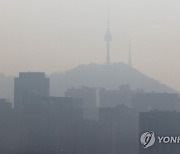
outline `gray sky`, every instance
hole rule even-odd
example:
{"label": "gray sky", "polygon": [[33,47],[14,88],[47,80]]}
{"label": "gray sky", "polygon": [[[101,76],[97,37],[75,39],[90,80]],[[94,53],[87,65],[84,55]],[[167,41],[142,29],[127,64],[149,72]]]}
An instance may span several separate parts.
{"label": "gray sky", "polygon": [[152,77],[176,89],[180,90],[180,19],[180,0],[110,0],[109,2],[106,0],[0,0],[0,71],[8,75],[16,75],[20,71],[44,71],[48,73],[63,71],[80,64],[97,63],[102,64],[105,60],[105,47],[104,36],[106,29],[108,5],[110,8],[111,30],[113,38],[111,45],[111,56],[112,62],[123,62],[127,63],[128,55],[128,43],[129,35],[131,35],[133,52],[132,61],[134,67]]}

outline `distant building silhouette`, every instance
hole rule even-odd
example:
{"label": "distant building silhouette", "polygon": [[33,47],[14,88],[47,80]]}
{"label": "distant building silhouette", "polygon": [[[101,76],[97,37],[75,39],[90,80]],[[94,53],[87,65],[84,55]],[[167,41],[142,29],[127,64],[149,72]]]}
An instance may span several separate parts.
{"label": "distant building silhouette", "polygon": [[14,119],[13,108],[12,110],[12,105],[9,101],[4,99],[0,99],[0,153],[10,153],[14,152],[14,149],[16,145],[13,140],[16,132],[15,127],[15,125],[16,119]]}
{"label": "distant building silhouette", "polygon": [[179,109],[176,107],[180,105],[177,104],[180,104],[180,100],[178,94],[162,93],[157,93],[151,92],[153,93],[141,93],[137,94],[133,97],[132,106],[135,109],[139,111],[151,111],[155,110],[166,111],[171,111]]}
{"label": "distant building silhouette", "polygon": [[0,113],[6,112],[10,112],[8,111],[12,110],[12,103],[11,103],[6,99],[0,99]]}
{"label": "distant building silhouette", "polygon": [[102,89],[99,91],[100,105],[102,107],[114,107],[119,104],[123,104],[127,106],[131,107],[132,101],[132,99],[134,95],[139,93],[143,93],[143,90],[138,90],[140,89],[135,90],[131,90],[129,85],[121,85],[119,88],[119,90],[110,90]]}
{"label": "distant building silhouette", "polygon": [[67,89],[66,93],[65,91],[65,96],[68,97],[82,98],[84,102],[83,105],[84,108],[92,108],[96,107],[96,88],[86,87],[82,87],[80,88],[75,88]]}
{"label": "distant building silhouette", "polygon": [[99,117],[100,132],[99,133],[99,154],[110,154],[108,153],[114,154],[118,154],[129,153],[138,154],[138,113],[127,107],[123,105],[117,105],[116,107],[102,108],[100,108]]}
{"label": "distant building silhouette", "polygon": [[45,73],[37,72],[21,72],[23,73],[19,73],[19,77],[15,78],[14,81],[14,107],[17,119],[17,124],[18,122],[17,129],[17,135],[18,133],[17,139],[19,146],[18,144],[17,151],[20,153],[34,152],[36,151],[43,152],[47,151],[47,112],[47,108],[48,102],[47,102],[49,95],[49,80],[50,79],[46,78]]}
{"label": "distant building silhouette", "polygon": [[15,109],[20,111],[21,113],[26,103],[25,101],[29,96],[29,98],[33,96],[44,96],[48,97],[49,95],[49,79],[45,77],[45,73],[35,72],[22,72],[24,73],[19,73],[19,77],[14,79],[14,105]]}
{"label": "distant building silhouette", "polygon": [[83,137],[83,145],[82,143],[83,154],[99,154],[99,132],[101,131],[99,126],[99,121],[89,120],[84,120],[83,123],[83,129],[82,133]]}
{"label": "distant building silhouette", "polygon": [[86,87],[83,87],[79,88],[75,88],[67,89],[66,93],[65,91],[65,96],[67,97],[82,98],[83,102],[83,109],[84,119],[95,120],[99,119],[98,118],[98,114],[97,101],[97,88]]}
{"label": "distant building silhouette", "polygon": [[58,153],[73,154],[82,154],[82,128],[83,120],[82,99],[75,98],[61,97],[50,97],[49,99],[49,103],[48,116],[49,114],[48,121],[48,140],[49,144],[48,145],[49,149],[49,153],[54,153],[54,154]]}

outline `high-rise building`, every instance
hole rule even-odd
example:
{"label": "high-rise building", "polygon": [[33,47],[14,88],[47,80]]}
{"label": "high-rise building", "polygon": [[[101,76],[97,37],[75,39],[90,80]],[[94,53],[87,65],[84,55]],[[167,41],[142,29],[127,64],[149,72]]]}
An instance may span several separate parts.
{"label": "high-rise building", "polygon": [[50,97],[49,99],[48,112],[48,145],[49,153],[56,154],[56,153],[75,154],[81,154],[82,152],[82,122],[83,118],[82,109],[82,99],[77,98],[61,97]]}
{"label": "high-rise building", "polygon": [[98,114],[97,101],[98,93],[97,95],[97,90],[96,88],[86,87],[83,87],[79,88],[75,88],[67,89],[66,93],[65,91],[65,96],[67,97],[82,98],[83,102],[83,115],[84,119],[97,120],[98,118]]}
{"label": "high-rise building", "polygon": [[117,105],[116,107],[102,108],[100,108],[99,117],[99,131],[100,129],[99,136],[99,154],[110,154],[108,153],[115,154],[121,154],[130,153],[137,154],[138,152],[138,113],[134,111],[130,108],[123,105]]}
{"label": "high-rise building", "polygon": [[132,102],[132,107],[137,110],[142,112],[145,111],[151,111],[155,110],[164,111],[169,111],[178,110],[178,108],[177,107],[180,102],[178,94],[164,93],[157,93],[151,92],[153,93],[141,93],[134,95]]}
{"label": "high-rise building", "polygon": [[99,132],[102,130],[99,130],[99,121],[91,120],[84,120],[82,126],[83,124],[83,129],[82,133],[83,137],[83,143],[82,145],[83,153],[88,154],[99,154]]}
{"label": "high-rise building", "polygon": [[15,124],[14,126],[16,119],[15,120],[14,117],[13,112],[12,105],[8,100],[4,99],[0,99],[0,126],[1,124],[0,131],[0,153],[11,153],[13,152],[16,145],[16,143],[14,143],[15,132]]}
{"label": "high-rise building", "polygon": [[0,113],[6,113],[10,111],[11,109],[12,111],[12,102],[11,104],[8,100],[4,99],[0,99]]}
{"label": "high-rise building", "polygon": [[132,99],[136,94],[143,93],[143,91],[138,89],[136,90],[131,90],[130,86],[128,85],[121,85],[119,88],[119,90],[112,90],[100,89],[99,94],[100,106],[103,107],[114,107],[119,104],[123,104],[129,107],[133,106],[132,105]]}
{"label": "high-rise building", "polygon": [[43,147],[47,147],[47,130],[47,100],[49,96],[49,80],[50,79],[46,78],[45,73],[37,72],[22,72],[24,73],[19,73],[19,77],[15,78],[14,83],[14,109],[15,109],[17,128],[16,126],[17,132],[17,151],[19,151],[19,153],[23,153],[33,151],[38,151],[47,150]]}
{"label": "high-rise building", "polygon": [[27,99],[34,96],[39,96],[44,97],[42,96],[48,97],[49,95],[49,80],[50,79],[46,78],[45,73],[37,72],[22,72],[24,73],[19,73],[19,77],[14,79],[14,106],[16,110],[21,111],[22,111],[25,106],[26,102]]}

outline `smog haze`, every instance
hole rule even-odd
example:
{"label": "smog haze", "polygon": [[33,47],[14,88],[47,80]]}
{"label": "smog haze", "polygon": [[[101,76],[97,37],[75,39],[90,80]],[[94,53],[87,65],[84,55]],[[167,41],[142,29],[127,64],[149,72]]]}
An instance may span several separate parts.
{"label": "smog haze", "polygon": [[99,0],[40,0],[0,0],[0,17],[1,21],[0,36],[0,58],[1,72],[7,75],[16,75],[20,72],[25,71],[42,71],[49,74],[55,72],[61,72],[82,64],[96,63],[101,64],[105,63],[106,51],[106,46],[104,41],[104,37],[107,27],[108,7],[110,11],[110,29],[112,34],[111,51],[111,62],[115,63],[121,62],[128,63],[129,38],[131,37],[132,61],[132,66],[149,76],[162,82],[175,89],[180,90],[180,85],[179,81],[180,75],[179,62],[180,52],[180,21],[179,17],[180,11],[180,2],[177,0],[172,1],[168,0],[165,1],[161,0],[113,0],[109,1]]}

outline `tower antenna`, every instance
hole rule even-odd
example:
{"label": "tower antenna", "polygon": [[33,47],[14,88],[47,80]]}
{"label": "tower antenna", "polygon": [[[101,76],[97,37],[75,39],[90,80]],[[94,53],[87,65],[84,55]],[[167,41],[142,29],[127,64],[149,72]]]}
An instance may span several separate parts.
{"label": "tower antenna", "polygon": [[131,38],[129,38],[129,51],[128,62],[129,66],[132,66],[131,55],[132,57],[131,53],[132,55],[131,46]]}
{"label": "tower antenna", "polygon": [[110,57],[110,43],[112,40],[112,38],[110,30],[110,25],[109,12],[109,8],[108,11],[108,16],[107,29],[104,40],[105,40],[106,44],[106,63],[108,66],[111,62]]}

